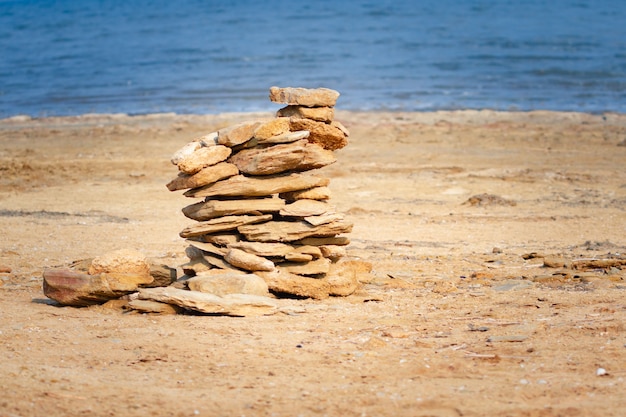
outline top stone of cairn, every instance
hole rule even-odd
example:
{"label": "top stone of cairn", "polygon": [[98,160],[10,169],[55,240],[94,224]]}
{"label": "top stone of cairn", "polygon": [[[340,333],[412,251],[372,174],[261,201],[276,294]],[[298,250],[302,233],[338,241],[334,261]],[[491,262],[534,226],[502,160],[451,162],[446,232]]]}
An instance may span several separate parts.
{"label": "top stone of cairn", "polygon": [[334,107],[338,98],[340,93],[334,90],[326,88],[309,89],[288,87],[282,88],[274,86],[270,88],[270,101],[277,103],[282,103],[290,105],[298,105],[308,107]]}

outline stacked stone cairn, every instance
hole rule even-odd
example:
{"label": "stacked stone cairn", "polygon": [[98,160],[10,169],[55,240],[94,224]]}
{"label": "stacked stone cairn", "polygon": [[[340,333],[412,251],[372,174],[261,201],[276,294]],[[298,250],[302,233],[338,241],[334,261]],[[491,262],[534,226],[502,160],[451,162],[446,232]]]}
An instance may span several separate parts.
{"label": "stacked stone cairn", "polygon": [[179,170],[178,176],[166,185],[170,191],[185,190],[184,196],[201,200],[181,209],[185,216],[195,221],[179,233],[190,244],[186,251],[189,261],[181,267],[187,276],[217,277],[226,274],[243,274],[252,282],[261,278],[271,292],[278,296],[324,298],[330,295],[349,295],[357,288],[356,275],[340,261],[346,254],[345,248],[349,241],[345,234],[351,232],[352,226],[330,203],[329,179],[308,173],[337,161],[333,152],[346,146],[349,134],[346,128],[334,119],[334,108],[339,92],[324,88],[311,89],[271,87],[270,101],[284,104],[274,119],[239,123],[193,140],[175,153],[171,161]]}

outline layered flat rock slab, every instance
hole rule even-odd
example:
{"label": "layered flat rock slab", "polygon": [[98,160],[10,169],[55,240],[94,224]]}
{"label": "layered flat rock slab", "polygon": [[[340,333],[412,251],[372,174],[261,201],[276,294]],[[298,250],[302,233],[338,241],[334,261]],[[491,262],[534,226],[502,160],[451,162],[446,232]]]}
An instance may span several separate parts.
{"label": "layered flat rock slab", "polygon": [[265,141],[279,135],[284,135],[290,131],[290,123],[289,118],[283,117],[279,117],[272,120],[265,122],[260,123],[254,132],[253,137],[260,142]]}
{"label": "layered flat rock slab", "polygon": [[301,263],[297,262],[286,262],[278,264],[279,268],[293,274],[310,276],[311,275],[320,275],[328,273],[330,269],[331,261],[326,258],[320,258],[313,261]]}
{"label": "layered flat rock slab", "polygon": [[330,183],[329,179],[293,173],[293,174],[271,176],[258,178],[259,177],[248,177],[241,175],[235,176],[208,186],[186,191],[184,195],[188,197],[215,197],[222,196],[227,197],[231,196],[235,197],[237,196],[258,197],[307,189],[318,187],[326,186]]}
{"label": "layered flat rock slab", "polygon": [[197,291],[222,296],[229,294],[249,294],[261,296],[269,296],[269,292],[268,287],[265,281],[257,275],[226,272],[220,273],[205,273],[189,279],[186,282],[190,290]]}
{"label": "layered flat rock slab", "polygon": [[290,105],[277,111],[277,117],[287,117],[303,118],[328,123],[332,122],[334,118],[334,108],[330,107],[310,107]]}
{"label": "layered flat rock slab", "polygon": [[254,137],[254,133],[261,123],[255,121],[253,122],[244,122],[219,130],[218,133],[217,142],[221,145],[231,148],[246,142]]}
{"label": "layered flat rock slab", "polygon": [[253,316],[270,315],[276,313],[278,309],[277,302],[271,298],[262,296],[247,294],[229,294],[222,297],[217,295],[193,291],[183,290],[170,287],[161,287],[159,288],[141,289],[138,294],[138,298],[144,300],[152,300],[177,305],[183,308],[209,314],[219,314],[233,316]]}
{"label": "layered flat rock slab", "polygon": [[318,187],[314,187],[309,189],[299,190],[288,192],[280,193],[279,197],[289,202],[293,202],[299,200],[306,199],[323,201],[324,200],[329,200],[331,197],[331,192],[329,188],[325,186]]}
{"label": "layered flat rock slab", "polygon": [[224,256],[224,260],[230,264],[236,267],[244,270],[253,272],[258,271],[272,271],[275,267],[273,262],[263,257],[249,253],[239,249],[230,248]]}
{"label": "layered flat rock slab", "polygon": [[239,249],[252,254],[263,257],[284,257],[290,252],[294,251],[294,247],[288,244],[273,242],[257,242],[241,241],[236,243],[228,244],[228,248]]}
{"label": "layered flat rock slab", "polygon": [[345,147],[348,143],[348,135],[346,130],[339,123],[335,122],[329,124],[308,119],[292,117],[290,118],[291,130],[295,131],[300,130],[306,130],[310,132],[309,141],[321,145],[324,149],[333,150],[337,150]]}
{"label": "layered flat rock slab", "polygon": [[131,300],[126,306],[126,308],[137,311],[143,313],[148,313],[164,315],[168,315],[179,314],[185,310],[183,308],[176,305],[169,304],[151,300],[141,300],[137,299],[135,300]]}
{"label": "layered flat rock slab", "polygon": [[258,275],[265,280],[270,291],[278,295],[290,295],[300,297],[318,299],[324,299],[329,297],[330,291],[330,285],[326,279],[317,279],[295,275],[288,272],[277,268],[276,270],[267,272],[259,272]]}
{"label": "layered flat rock slab", "polygon": [[282,144],[266,147],[246,149],[234,154],[228,161],[237,166],[240,172],[251,175],[267,175],[276,174],[288,171],[304,171],[321,168],[337,161],[332,151],[327,150],[316,144],[309,143],[306,139],[287,144]]}
{"label": "layered flat rock slab", "polygon": [[239,174],[239,169],[234,165],[226,162],[222,162],[204,168],[192,175],[183,173],[179,173],[178,177],[169,182],[167,185],[168,190],[173,191],[196,188],[214,183],[223,179]]}
{"label": "layered flat rock slab", "polygon": [[150,275],[104,273],[93,275],[68,269],[46,269],[43,273],[43,291],[45,296],[58,302],[63,305],[78,306],[86,306],[100,304],[136,291],[140,285],[152,283],[153,279]]}
{"label": "layered flat rock slab", "polygon": [[289,143],[308,138],[310,136],[310,132],[306,131],[294,131],[281,134],[264,139],[260,139],[254,138],[254,146],[258,145],[271,144]]}
{"label": "layered flat rock slab", "polygon": [[334,90],[326,88],[320,88],[312,89],[288,87],[281,88],[274,86],[270,88],[269,98],[272,102],[293,105],[299,105],[309,107],[334,107],[340,94]]}
{"label": "layered flat rock slab", "polygon": [[246,215],[238,216],[228,216],[212,219],[189,226],[179,233],[182,238],[188,238],[200,236],[207,234],[233,230],[244,225],[272,220],[272,215],[268,214],[269,215],[250,216]]}
{"label": "layered flat rock slab", "polygon": [[289,204],[285,205],[285,207],[278,212],[282,216],[300,217],[317,216],[329,213],[334,213],[334,207],[327,202],[309,199],[301,199]]}
{"label": "layered flat rock slab", "polygon": [[195,174],[205,167],[211,166],[224,161],[230,156],[232,152],[231,148],[220,145],[207,147],[201,147],[178,163],[178,167],[181,172],[191,175]]}
{"label": "layered flat rock slab", "polygon": [[219,217],[235,215],[269,213],[277,213],[285,207],[285,201],[279,198],[261,198],[259,199],[216,200],[211,200],[190,205],[182,209],[183,214],[188,218],[199,221],[203,221]]}
{"label": "layered flat rock slab", "polygon": [[352,224],[343,222],[336,222],[315,226],[303,221],[271,221],[269,222],[253,225],[245,225],[237,228],[240,233],[249,241],[267,242],[290,242],[310,237],[326,237],[351,232],[352,228]]}

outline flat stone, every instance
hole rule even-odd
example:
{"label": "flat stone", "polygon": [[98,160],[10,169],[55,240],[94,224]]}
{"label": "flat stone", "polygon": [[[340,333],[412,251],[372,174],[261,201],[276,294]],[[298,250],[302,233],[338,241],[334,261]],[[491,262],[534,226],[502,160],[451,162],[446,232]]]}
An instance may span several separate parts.
{"label": "flat stone", "polygon": [[282,192],[279,196],[289,202],[291,202],[303,199],[318,200],[329,200],[331,197],[331,192],[329,188],[325,186],[321,186],[304,190],[300,190],[289,192]]}
{"label": "flat stone", "polygon": [[203,145],[198,141],[193,141],[186,144],[175,152],[171,158],[171,164],[177,165],[183,160],[188,157],[201,147]]}
{"label": "flat stone", "polygon": [[215,274],[200,274],[186,281],[190,290],[202,292],[222,296],[229,294],[250,294],[262,296],[269,296],[268,286],[264,280],[257,275],[249,274],[231,273],[230,272]]}
{"label": "flat stone", "polygon": [[273,137],[278,135],[282,135],[288,133],[290,128],[290,123],[289,118],[283,117],[279,117],[269,121],[260,123],[253,133],[254,138],[261,142],[269,139]]}
{"label": "flat stone", "polygon": [[301,259],[310,258],[306,260],[318,259],[322,257],[322,253],[319,247],[313,246],[307,246],[302,246],[294,247],[292,251],[285,255],[285,259],[289,261],[300,262],[304,262],[301,260],[296,259]]}
{"label": "flat stone", "polygon": [[215,255],[209,253],[205,253],[203,257],[204,260],[214,267],[223,270],[235,272],[244,272],[236,267],[230,264],[223,259],[223,257]]}
{"label": "flat stone", "polygon": [[189,226],[179,233],[180,237],[187,238],[195,237],[209,234],[237,229],[239,226],[272,220],[272,214],[254,216],[247,215],[233,216],[227,216],[213,219],[197,223]]}
{"label": "flat stone", "polygon": [[321,279],[299,276],[277,268],[276,270],[267,272],[258,272],[257,275],[264,279],[267,284],[270,291],[278,295],[287,295],[318,299],[324,299],[329,297],[330,287],[326,279]]}
{"label": "flat stone", "polygon": [[211,132],[211,133],[201,136],[195,139],[195,141],[200,142],[202,146],[208,147],[213,146],[215,146],[219,144],[218,140],[218,136],[219,136],[218,132]]}
{"label": "flat stone", "polygon": [[244,122],[219,130],[217,140],[219,144],[229,147],[229,148],[246,142],[254,137],[254,133],[260,123],[256,121],[252,122]]}
{"label": "flat stone", "polygon": [[301,240],[293,242],[297,244],[317,246],[328,245],[337,245],[344,246],[349,244],[350,242],[349,238],[345,236],[335,236],[331,237],[315,237],[305,238]]}
{"label": "flat stone", "polygon": [[329,294],[333,296],[348,296],[354,293],[360,286],[359,281],[357,277],[360,267],[350,262],[340,262],[331,264],[330,271],[325,275],[329,285]]}
{"label": "flat stone", "polygon": [[186,174],[191,175],[195,174],[204,168],[210,166],[215,165],[226,160],[233,151],[228,147],[220,145],[215,146],[207,147],[201,147],[178,163],[178,167],[180,171]]}
{"label": "flat stone", "polygon": [[224,216],[251,214],[258,215],[264,213],[278,213],[285,205],[285,201],[279,198],[260,198],[258,199],[218,200],[211,200],[190,205],[182,209],[183,214],[187,217],[198,221],[202,221]]}
{"label": "flat stone", "polygon": [[227,251],[224,257],[225,261],[234,266],[249,271],[272,271],[275,267],[273,262],[263,257],[249,253],[239,249],[232,248]]}
{"label": "flat stone", "polygon": [[341,222],[336,222],[325,224],[318,226],[313,226],[306,222],[302,221],[270,221],[265,223],[253,225],[246,225],[238,227],[238,231],[249,241],[268,242],[291,242],[309,237],[322,237],[333,236],[338,234],[351,232],[352,228],[352,224]]}
{"label": "flat stone", "polygon": [[225,246],[241,241],[241,235],[236,232],[227,232],[225,233],[220,233],[204,235],[203,234],[202,238],[205,242],[212,243],[221,246]]}
{"label": "flat stone", "polygon": [[91,275],[96,275],[102,273],[111,273],[150,276],[150,264],[144,254],[134,249],[119,249],[102,255],[92,259],[88,272]]}
{"label": "flat stone", "polygon": [[197,274],[211,270],[214,266],[206,260],[203,255],[203,257],[190,259],[190,262],[185,263],[180,266],[183,272],[188,276],[196,276]]}
{"label": "flat stone", "polygon": [[143,284],[143,286],[148,287],[166,286],[176,281],[177,277],[177,273],[176,268],[172,268],[164,264],[150,263],[150,274],[154,280],[148,284]]}
{"label": "flat stone", "polygon": [[168,190],[175,191],[185,189],[196,188],[214,183],[223,179],[239,174],[239,170],[235,165],[225,162],[221,162],[214,165],[203,168],[195,174],[191,175],[180,172],[178,177],[169,182],[167,185]]}
{"label": "flat stone", "polygon": [[149,300],[141,300],[137,299],[129,301],[126,305],[126,309],[134,310],[143,313],[148,313],[164,315],[168,315],[179,314],[185,310],[183,308],[176,305],[169,304],[161,302]]}
{"label": "flat stone", "polygon": [[206,253],[210,253],[219,256],[223,256],[226,254],[227,250],[223,248],[219,247],[214,244],[206,242],[201,242],[188,239],[185,241],[192,246],[202,251],[203,252],[202,257]]}
{"label": "flat stone", "polygon": [[287,262],[279,263],[277,266],[281,269],[293,274],[310,276],[308,275],[320,275],[328,273],[330,269],[331,261],[326,258],[320,258],[314,261],[306,262]]}
{"label": "flat stone", "polygon": [[313,89],[286,87],[282,88],[274,86],[270,88],[270,93],[269,97],[272,102],[293,105],[298,105],[310,107],[334,107],[340,94],[337,91],[326,88],[319,88]]}
{"label": "flat stone", "polygon": [[291,105],[289,105],[277,111],[277,117],[292,117],[309,119],[326,123],[332,122],[334,118],[334,107],[310,107]]}
{"label": "flat stone", "polygon": [[269,176],[259,178],[255,177],[248,177],[241,175],[234,176],[211,185],[190,190],[183,194],[188,197],[206,197],[229,196],[243,196],[254,197],[269,196],[275,194],[307,189],[329,185],[330,179],[294,173],[288,174]]}
{"label": "flat stone", "polygon": [[264,139],[260,140],[256,138],[254,139],[255,141],[254,146],[259,145],[268,144],[272,144],[289,143],[308,138],[310,136],[310,132],[305,130],[301,131],[289,132]]}
{"label": "flat stone", "polygon": [[141,289],[139,292],[139,299],[148,300],[152,300],[177,305],[186,309],[212,314],[219,314],[233,316],[253,316],[270,315],[277,312],[278,306],[276,301],[268,297],[248,294],[229,294],[222,297],[213,294],[209,294],[196,291],[190,291],[178,289],[170,287],[159,287],[161,288]]}
{"label": "flat stone", "polygon": [[259,242],[241,241],[233,244],[229,244],[227,248],[239,249],[252,254],[263,257],[283,257],[294,250],[294,247],[288,244],[272,242]]}
{"label": "flat stone", "polygon": [[334,212],[334,207],[326,202],[312,199],[299,199],[292,203],[288,204],[278,212],[281,216],[294,217],[301,217],[316,216]]}
{"label": "flat stone", "polygon": [[323,257],[327,258],[334,262],[335,262],[342,258],[346,256],[346,251],[345,246],[331,245],[323,245],[318,247],[319,248]]}
{"label": "flat stone", "polygon": [[325,214],[314,216],[308,216],[303,219],[312,225],[316,226],[342,220],[345,218],[342,214],[334,213]]}
{"label": "flat stone", "polygon": [[290,130],[294,131],[301,130],[306,130],[310,132],[310,135],[308,141],[319,145],[324,148],[332,151],[340,149],[344,147],[348,144],[347,135],[334,121],[330,124],[307,119],[293,117],[289,119],[291,124]]}
{"label": "flat stone", "polygon": [[277,174],[288,171],[304,171],[321,168],[337,161],[332,151],[326,150],[318,145],[309,143],[306,139],[296,142],[285,144],[280,144],[267,147],[260,147],[243,150],[231,156],[229,162],[237,166],[240,172],[251,175],[266,175]]}
{"label": "flat stone", "polygon": [[43,292],[47,297],[56,301],[63,305],[80,306],[86,306],[104,303],[108,301],[136,291],[143,284],[150,284],[153,280],[152,276],[112,273],[104,273],[93,275],[68,269],[46,269],[43,273]]}

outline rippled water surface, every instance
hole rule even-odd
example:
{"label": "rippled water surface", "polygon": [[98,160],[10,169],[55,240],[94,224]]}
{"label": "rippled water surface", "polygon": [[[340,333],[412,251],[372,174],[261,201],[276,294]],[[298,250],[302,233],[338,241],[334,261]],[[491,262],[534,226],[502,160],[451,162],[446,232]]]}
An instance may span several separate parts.
{"label": "rippled water surface", "polygon": [[267,100],[269,86],[333,87],[342,93],[338,107],[355,110],[514,109],[521,110],[542,109],[597,112],[608,111],[626,112],[626,1],[598,0],[455,1],[449,0],[402,1],[380,0],[260,1],[70,0],[0,1],[0,118],[24,113],[34,116],[79,114],[93,112],[149,113],[153,112],[208,113],[235,111],[274,110],[278,107]]}

